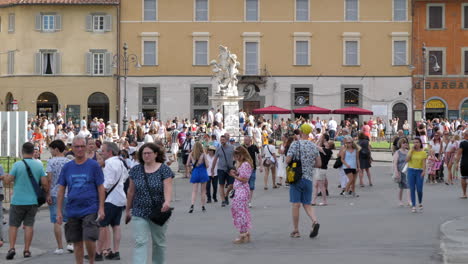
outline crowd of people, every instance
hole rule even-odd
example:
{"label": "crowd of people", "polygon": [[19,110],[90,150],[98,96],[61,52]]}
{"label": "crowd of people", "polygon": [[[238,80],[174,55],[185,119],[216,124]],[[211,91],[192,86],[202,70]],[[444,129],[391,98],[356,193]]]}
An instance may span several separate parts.
{"label": "crowd of people", "polygon": [[[207,213],[207,203],[217,203],[219,198],[222,207],[230,206],[233,225],[239,234],[232,243],[239,244],[251,242],[251,213],[258,169],[263,175],[263,189],[287,187],[292,210],[293,231],[289,234],[293,238],[300,237],[299,216],[302,206],[311,223],[309,238],[318,236],[320,225],[313,206],[326,206],[329,193],[328,169],[330,160],[339,172],[340,195],[351,199],[359,196],[356,192],[356,184],[364,188],[366,175],[368,186],[373,187],[371,168],[373,163],[371,142],[381,140],[381,131],[386,129],[382,119],[369,119],[359,126],[356,120],[345,120],[338,124],[333,118],[309,120],[302,118],[293,121],[281,119],[277,122],[248,115],[241,110],[239,117],[241,137],[233,138],[223,127],[223,114],[212,109],[199,122],[175,119],[165,123],[155,119],[130,121],[128,128],[120,133],[117,125],[95,117],[88,123],[85,116],[78,125],[59,116],[50,120],[45,117],[32,119],[28,125],[30,142],[24,144],[22,150],[23,160],[16,162],[10,172],[5,173],[0,165],[0,182],[15,182],[9,216],[9,248],[6,259],[14,259],[17,231],[23,225],[25,236],[24,258],[29,257],[35,216],[40,205],[41,189],[48,205],[57,247],[54,254],[63,254],[65,250],[74,252],[76,263],[82,263],[85,258],[91,263],[105,259],[120,260],[121,219],[132,223],[134,244],[133,263],[147,263],[147,243],[151,243],[152,263],[165,263],[167,220],[170,216],[174,173],[171,164],[177,163],[192,185],[191,203],[186,212],[191,214],[196,210]],[[413,134],[406,121],[400,129],[397,117],[389,122],[395,135],[393,142],[393,178],[399,187],[398,200],[404,206],[404,190],[408,189],[407,204],[413,212],[423,211],[422,203],[424,178],[427,173],[429,183],[441,182],[450,185],[460,179],[463,193],[461,198],[466,199],[468,172],[468,128],[465,121],[457,120],[451,122],[435,120],[418,122]],[[288,175],[292,161],[300,161],[302,174],[298,181],[290,181]],[[40,157],[46,147],[52,156],[44,170]],[[333,151],[338,142],[341,145],[334,160]],[[66,243],[64,247],[62,229],[63,222]],[[444,178],[444,163],[448,170],[448,176]],[[2,231],[0,227],[0,247],[3,243]],[[280,139],[279,145],[274,139]],[[84,255],[85,246],[88,254]]]}

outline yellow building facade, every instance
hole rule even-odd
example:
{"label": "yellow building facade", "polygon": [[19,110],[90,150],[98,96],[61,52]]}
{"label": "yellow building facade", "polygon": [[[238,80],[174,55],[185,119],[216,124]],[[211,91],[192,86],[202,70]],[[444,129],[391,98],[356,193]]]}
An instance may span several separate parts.
{"label": "yellow building facade", "polygon": [[115,70],[111,66],[117,49],[118,1],[101,0],[89,1],[75,1],[65,4],[61,1],[49,0],[38,4],[33,1],[20,1],[0,0],[0,99],[2,111],[13,109],[12,101],[17,102],[18,110],[30,112],[30,116],[43,115],[54,117],[58,113],[77,122],[84,116],[89,118],[98,117],[117,122],[117,82],[113,75]]}
{"label": "yellow building facade", "polygon": [[354,105],[375,110],[380,117],[390,118],[394,116],[393,109],[397,104],[402,118],[410,119],[411,103],[411,73],[409,67],[411,55],[411,6],[408,0],[180,0],[123,0],[121,19],[121,45],[128,42],[129,50],[139,56],[143,66],[139,71],[131,67],[127,85],[130,116],[145,115],[158,115],[163,119],[177,117],[194,118],[209,110],[211,103],[203,98],[214,93],[210,61],[217,58],[219,45],[227,46],[238,58],[240,62],[239,93],[245,96],[240,107],[248,112],[257,107],[272,105],[293,109],[307,105],[314,105],[334,109],[349,105]]}

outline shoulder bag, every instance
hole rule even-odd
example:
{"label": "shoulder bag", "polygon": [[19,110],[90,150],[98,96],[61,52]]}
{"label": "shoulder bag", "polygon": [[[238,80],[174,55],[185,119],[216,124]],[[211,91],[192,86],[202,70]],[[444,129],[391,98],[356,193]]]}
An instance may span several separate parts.
{"label": "shoulder bag", "polygon": [[227,172],[230,173],[228,172],[232,170],[235,169],[233,164],[230,165],[227,159],[223,146],[220,146],[221,149],[223,153],[227,168]]}
{"label": "shoulder bag", "polygon": [[343,164],[340,156],[338,154],[338,157],[337,157],[333,166],[333,168],[337,169],[343,166]]}
{"label": "shoulder bag", "polygon": [[147,173],[144,171],[144,167],[142,166],[143,173],[144,175],[145,185],[148,192],[151,198],[152,204],[153,204],[149,218],[152,222],[160,226],[163,226],[169,219],[171,217],[173,208],[170,208],[168,211],[164,212],[161,211],[162,207],[162,205],[158,205],[154,199],[154,193],[153,193],[151,188],[149,188],[149,185]]}
{"label": "shoulder bag", "polygon": [[271,157],[267,158],[265,158],[263,162],[263,166],[268,167],[269,167],[275,163],[274,160],[273,154],[271,152],[269,148],[269,145],[265,145],[265,147],[268,151],[270,153]]}
{"label": "shoulder bag", "polygon": [[33,176],[33,174],[29,166],[25,161],[24,159],[22,160],[25,165],[30,181],[32,185],[37,198],[38,207],[42,206],[46,201],[46,193],[40,185],[40,184],[37,183]]}
{"label": "shoulder bag", "polygon": [[292,160],[288,165],[286,169],[286,182],[290,184],[293,184],[301,180],[303,174],[302,170],[301,153],[301,147],[300,142],[298,142],[299,146],[299,159],[295,159],[294,155]]}

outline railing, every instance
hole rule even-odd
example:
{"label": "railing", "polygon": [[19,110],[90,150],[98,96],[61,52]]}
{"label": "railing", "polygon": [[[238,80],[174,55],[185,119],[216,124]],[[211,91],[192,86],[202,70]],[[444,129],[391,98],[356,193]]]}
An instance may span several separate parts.
{"label": "railing", "polygon": [[[3,168],[4,172],[7,173],[11,171],[13,164],[17,161],[21,159],[17,157],[0,157],[0,164]],[[10,203],[12,194],[13,186],[13,184],[11,183],[7,185],[4,182],[3,187],[4,195],[5,199],[4,199],[3,203]]]}

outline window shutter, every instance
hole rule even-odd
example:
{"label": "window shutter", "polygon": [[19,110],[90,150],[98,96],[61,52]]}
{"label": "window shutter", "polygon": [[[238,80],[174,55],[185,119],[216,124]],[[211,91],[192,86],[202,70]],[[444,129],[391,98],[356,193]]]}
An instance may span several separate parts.
{"label": "window shutter", "polygon": [[62,20],[61,15],[55,15],[55,31],[59,31],[62,30]]}
{"label": "window shutter", "polygon": [[443,24],[443,7],[439,6],[430,6],[429,9],[429,28],[436,28],[434,29],[442,28]]}
{"label": "window shutter", "polygon": [[104,18],[104,31],[108,32],[112,31],[112,16],[110,15],[105,15]]}
{"label": "window shutter", "polygon": [[467,75],[468,75],[468,51],[464,51],[464,60],[465,58],[464,65],[464,74]]}
{"label": "window shutter", "polygon": [[85,54],[85,70],[86,74],[92,74],[92,53],[89,52]]}
{"label": "window shutter", "polygon": [[41,31],[42,27],[42,15],[39,13],[40,14],[36,14],[35,21],[35,30],[40,31]]}
{"label": "window shutter", "polygon": [[106,52],[104,58],[104,74],[107,75],[112,75],[112,66],[111,68],[112,60],[112,53],[108,52]]}
{"label": "window shutter", "polygon": [[7,73],[10,75],[14,74],[14,55],[15,51],[9,51],[8,54],[7,60],[8,58],[7,65]]}
{"label": "window shutter", "polygon": [[41,58],[42,54],[40,53],[35,53],[34,57],[35,67],[35,74],[40,75],[42,74],[41,67]]}
{"label": "window shutter", "polygon": [[9,14],[9,20],[8,31],[10,32],[14,32],[15,30],[15,14]]}
{"label": "window shutter", "polygon": [[57,53],[53,54],[55,55],[55,69],[54,74],[57,75],[61,74],[61,54],[57,52]]}
{"label": "window shutter", "polygon": [[93,31],[93,16],[91,15],[87,15],[86,18],[86,31],[91,32]]}

